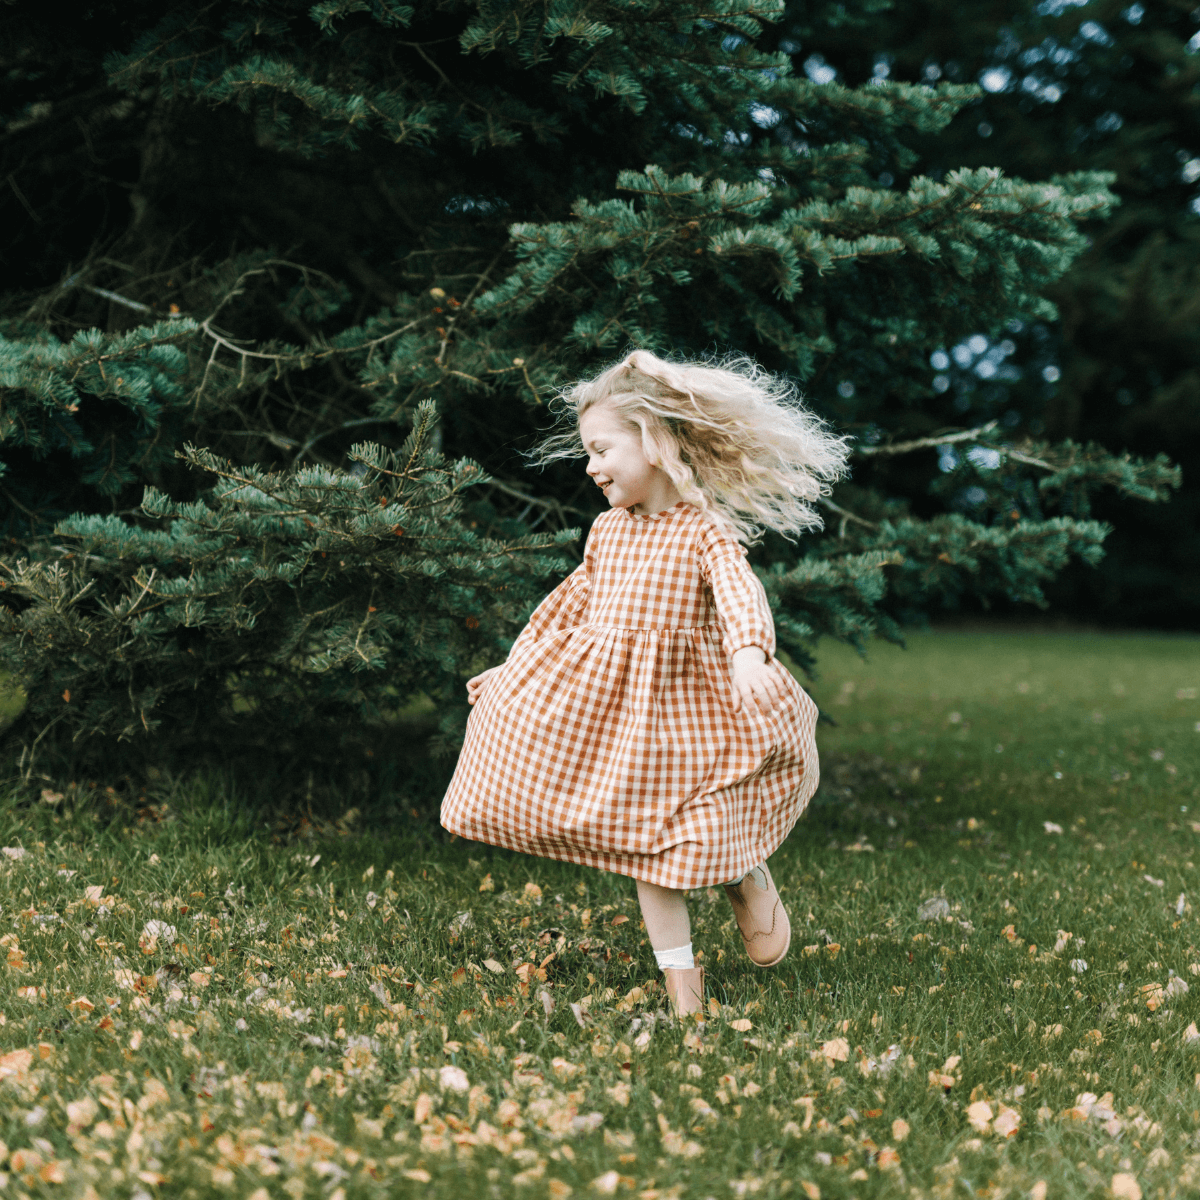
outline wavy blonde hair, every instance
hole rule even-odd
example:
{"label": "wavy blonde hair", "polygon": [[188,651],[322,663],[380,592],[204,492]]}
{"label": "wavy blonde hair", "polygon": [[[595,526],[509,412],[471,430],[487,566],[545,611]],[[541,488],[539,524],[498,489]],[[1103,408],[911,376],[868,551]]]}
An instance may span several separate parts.
{"label": "wavy blonde hair", "polygon": [[585,454],[578,428],[579,418],[594,405],[605,404],[641,434],[643,451],[650,462],[667,473],[681,496],[748,544],[756,542],[766,528],[787,536],[823,525],[813,505],[845,471],[849,439],[831,434],[824,421],[803,406],[793,385],[768,373],[749,357],[733,356],[711,362],[669,362],[645,350],[636,350],[592,378],[576,382],[559,394],[560,430],[545,439],[529,455],[540,464]]}

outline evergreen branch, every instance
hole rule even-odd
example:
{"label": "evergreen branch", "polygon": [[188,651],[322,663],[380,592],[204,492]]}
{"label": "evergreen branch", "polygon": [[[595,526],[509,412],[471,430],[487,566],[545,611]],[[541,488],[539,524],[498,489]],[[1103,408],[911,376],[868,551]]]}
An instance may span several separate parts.
{"label": "evergreen branch", "polygon": [[826,496],[820,496],[817,501],[821,506],[839,515],[840,517],[838,539],[845,539],[847,524],[851,521],[872,529],[880,529],[879,523],[868,520],[842,507]]}
{"label": "evergreen branch", "polygon": [[564,504],[552,499],[547,499],[531,496],[506,483],[501,482],[493,477],[488,480],[485,486],[492,488],[521,501],[530,506],[537,507],[556,514],[565,513],[570,513],[589,521],[595,518],[595,513],[582,510],[573,506]]}
{"label": "evergreen branch", "polygon": [[905,454],[917,450],[976,440],[998,427],[998,420],[992,420],[984,425],[968,430],[942,436],[933,436],[900,443],[885,444],[874,446],[855,446],[854,453],[864,456]]}
{"label": "evergreen branch", "polygon": [[435,362],[441,367],[450,338],[453,334],[456,323],[474,299],[483,283],[489,277],[490,273],[507,251],[507,246],[503,246],[497,253],[482,273],[466,298],[450,317],[446,324],[444,333]]}

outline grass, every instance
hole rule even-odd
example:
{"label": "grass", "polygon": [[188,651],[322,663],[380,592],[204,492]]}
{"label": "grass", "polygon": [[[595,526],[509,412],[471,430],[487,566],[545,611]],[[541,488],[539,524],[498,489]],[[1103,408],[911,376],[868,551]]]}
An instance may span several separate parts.
{"label": "grass", "polygon": [[656,1018],[662,1000],[628,880],[407,831],[368,829],[319,840],[273,844],[253,801],[202,781],[163,788],[134,813],[83,789],[4,809],[0,888],[8,967],[0,984],[0,1116],[7,1194],[138,1197],[532,1197],[770,1197],[1193,1195],[1200,1183],[1200,956],[1196,926],[1200,643],[1188,638],[944,633],[915,638],[908,652],[880,646],[867,663],[830,648],[814,695],[839,723],[821,733],[825,779],[818,802],[772,863],[794,923],[793,952],[780,969],[761,973],[744,959],[725,897],[713,890],[694,897],[694,940],[710,973],[711,1014],[701,1027]]}

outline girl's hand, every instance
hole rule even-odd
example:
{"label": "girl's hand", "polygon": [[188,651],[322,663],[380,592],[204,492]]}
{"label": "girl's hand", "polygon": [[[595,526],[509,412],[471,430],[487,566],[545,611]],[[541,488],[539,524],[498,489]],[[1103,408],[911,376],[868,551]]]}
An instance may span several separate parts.
{"label": "girl's hand", "polygon": [[736,651],[732,657],[732,674],[731,679],[734,696],[733,708],[736,713],[754,703],[763,715],[768,715],[787,701],[787,691],[774,666],[767,663],[765,652],[758,646],[747,646]]}
{"label": "girl's hand", "polygon": [[497,666],[486,670],[467,681],[468,701],[469,705],[474,705],[481,694],[483,688],[491,676],[501,668]]}

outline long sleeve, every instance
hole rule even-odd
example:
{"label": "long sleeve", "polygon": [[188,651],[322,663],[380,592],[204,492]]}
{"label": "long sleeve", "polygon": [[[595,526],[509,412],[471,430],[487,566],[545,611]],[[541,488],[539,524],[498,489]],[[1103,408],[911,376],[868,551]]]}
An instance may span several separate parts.
{"label": "long sleeve", "polygon": [[730,657],[738,650],[747,646],[761,647],[770,661],[775,651],[775,634],[773,620],[763,586],[747,562],[745,549],[731,535],[711,526],[703,537],[700,548],[700,566],[703,577],[711,592],[723,630],[723,648]]}
{"label": "long sleeve", "polygon": [[568,576],[537,606],[524,629],[513,644],[508,657],[510,659],[521,649],[555,631],[571,627],[579,621],[587,602],[589,590],[589,580],[585,562]]}

